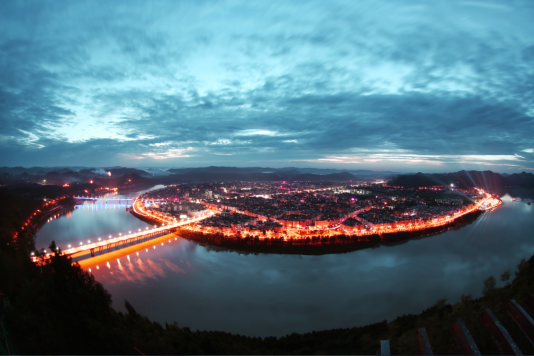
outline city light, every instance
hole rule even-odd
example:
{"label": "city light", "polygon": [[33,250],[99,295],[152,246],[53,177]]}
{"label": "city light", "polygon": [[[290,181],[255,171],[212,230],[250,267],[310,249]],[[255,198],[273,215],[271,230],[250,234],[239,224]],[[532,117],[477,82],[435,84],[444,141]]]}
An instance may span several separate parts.
{"label": "city light", "polygon": [[[477,210],[490,210],[502,204],[500,200],[482,191],[476,191],[477,195],[476,201],[459,209],[446,210],[441,216],[425,221],[418,220],[412,213],[402,215],[410,217],[393,223],[366,223],[361,223],[349,232],[353,236],[366,236],[374,234],[390,233],[422,230],[445,225],[462,216]],[[174,217],[164,212],[144,207],[143,199],[135,198],[132,207],[134,213],[161,223],[161,227],[154,225],[155,231],[150,231],[148,225],[144,228],[152,236],[156,237],[174,227],[182,226],[187,230],[205,233],[221,232],[224,237],[233,239],[240,230],[233,229],[221,231],[217,226],[203,226],[201,221],[213,217],[218,218],[223,210],[208,201],[201,203],[195,203],[200,207],[204,206],[205,211],[198,211],[195,218],[188,218],[183,221],[175,221]],[[256,238],[263,242],[266,238],[282,238],[285,242],[289,239],[301,240],[313,237],[318,237],[342,235],[347,232],[346,226],[341,224],[349,218],[346,216],[322,226],[317,225],[311,226],[297,219],[292,226],[280,220],[284,225],[278,224],[276,219],[255,216],[259,224],[264,224],[269,220],[272,224],[276,222],[281,228],[265,230],[248,230],[248,236]],[[387,208],[389,202],[395,203],[395,199],[380,198],[376,194],[376,204],[362,208],[362,202],[348,198],[348,201],[354,201],[349,205],[354,211],[350,217],[361,213],[360,220],[370,208],[376,209],[380,207],[386,212],[391,210]],[[68,254],[73,255],[87,251],[91,248],[91,254],[94,254],[95,243],[86,246],[80,243],[81,247],[70,250]],[[131,242],[131,236],[132,231],[127,231],[130,235],[118,233],[118,237],[112,239],[120,245]],[[242,204],[232,200],[228,208],[241,217],[248,213],[235,208],[236,204]],[[299,197],[299,204],[303,204],[304,200]],[[154,206],[165,206],[160,203]],[[143,237],[139,234],[134,234],[138,237]],[[137,232],[142,232],[140,227]],[[314,192],[312,196],[317,196]],[[113,235],[109,235],[110,240]],[[103,238],[98,238],[99,242]],[[155,244],[152,249],[156,249]],[[91,240],[86,241],[90,244]]]}

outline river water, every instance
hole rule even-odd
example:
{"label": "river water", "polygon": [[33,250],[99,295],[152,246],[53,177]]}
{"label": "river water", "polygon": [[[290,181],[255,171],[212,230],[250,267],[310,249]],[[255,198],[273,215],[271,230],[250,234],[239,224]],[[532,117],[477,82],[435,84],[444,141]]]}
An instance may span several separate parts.
{"label": "river water", "polygon": [[[115,309],[125,311],[124,300],[128,300],[138,312],[161,324],[174,322],[192,329],[225,331],[253,336],[281,336],[289,333],[366,325],[410,313],[419,313],[444,297],[453,304],[464,294],[481,295],[484,279],[490,276],[498,277],[506,270],[514,270],[522,258],[528,259],[534,252],[534,205],[527,205],[534,197],[534,190],[516,190],[502,193],[503,205],[494,211],[486,213],[470,224],[459,229],[393,246],[385,246],[341,254],[317,256],[251,254],[201,246],[194,242],[179,238],[109,261],[109,265],[90,270],[112,295]],[[83,207],[77,207],[68,218],[63,216],[47,224],[37,233],[36,247],[45,247],[55,238],[59,246],[148,226],[120,207],[95,208],[95,204],[85,203]],[[512,202],[512,196],[524,200]]]}

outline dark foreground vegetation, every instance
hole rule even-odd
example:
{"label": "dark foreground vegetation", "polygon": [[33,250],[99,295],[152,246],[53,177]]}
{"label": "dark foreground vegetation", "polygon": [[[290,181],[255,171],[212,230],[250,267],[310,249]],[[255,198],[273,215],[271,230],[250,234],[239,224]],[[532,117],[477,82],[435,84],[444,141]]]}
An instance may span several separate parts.
{"label": "dark foreground vegetation", "polygon": [[[528,308],[526,301],[529,292],[534,292],[534,257],[519,264],[514,280],[502,288],[495,288],[495,280],[490,278],[480,285],[484,288],[484,296],[476,300],[466,295],[460,304],[450,305],[443,301],[417,315],[401,316],[389,323],[385,321],[367,326],[288,335],[284,337],[255,338],[222,332],[194,331],[180,324],[163,325],[153,322],[140,314],[126,301],[127,314],[123,314],[111,308],[111,296],[91,275],[61,256],[55,256],[49,264],[39,268],[27,258],[34,247],[32,232],[20,233],[15,241],[12,234],[25,218],[21,207],[12,206],[9,210],[5,209],[0,217],[0,296],[1,342],[0,352],[7,352],[5,334],[10,353],[31,354],[134,354],[138,350],[146,354],[375,354],[379,349],[379,340],[390,339],[393,354],[413,354],[417,328],[425,327],[435,354],[459,354],[450,329],[457,317],[462,317],[483,354],[499,354],[481,320],[485,308],[491,308],[510,333],[524,354],[534,354],[534,349],[504,310],[512,297],[532,315],[534,310]],[[503,273],[502,279],[506,281],[510,273]]]}

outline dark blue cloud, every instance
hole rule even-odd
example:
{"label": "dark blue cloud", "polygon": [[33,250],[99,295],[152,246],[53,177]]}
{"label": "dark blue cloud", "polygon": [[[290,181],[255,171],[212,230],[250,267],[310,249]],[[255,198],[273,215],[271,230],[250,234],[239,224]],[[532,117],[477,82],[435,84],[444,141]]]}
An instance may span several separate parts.
{"label": "dark blue cloud", "polygon": [[406,1],[384,4],[376,1],[360,2],[181,3],[175,2],[4,2],[0,14],[0,110],[2,165],[64,164],[89,165],[143,165],[184,166],[208,164],[257,165],[258,161],[275,166],[305,165],[344,166],[379,169],[411,167],[415,170],[490,169],[505,171],[533,169],[534,85],[534,26],[531,22],[534,8],[529,1],[512,3],[440,1],[433,3]]}

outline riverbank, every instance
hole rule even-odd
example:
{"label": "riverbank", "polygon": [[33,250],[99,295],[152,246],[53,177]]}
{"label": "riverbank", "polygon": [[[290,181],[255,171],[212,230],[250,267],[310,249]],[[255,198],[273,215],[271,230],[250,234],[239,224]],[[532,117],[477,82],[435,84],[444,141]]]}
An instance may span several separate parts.
{"label": "riverbank", "polygon": [[150,217],[137,213],[133,207],[133,203],[132,205],[132,208],[129,209],[129,212],[134,216],[140,220],[154,226],[159,225],[162,223],[160,221]]}
{"label": "riverbank", "polygon": [[72,197],[68,197],[58,201],[56,206],[49,210],[44,212],[40,215],[36,217],[37,221],[30,228],[36,233],[43,225],[47,223],[47,222],[50,217],[54,217],[59,218],[59,216],[67,214],[73,211],[76,203]]}
{"label": "riverbank", "polygon": [[[384,321],[360,327],[344,328],[291,334],[281,337],[251,337],[216,331],[193,331],[188,327],[170,323],[164,326],[141,315],[126,301],[126,313],[119,313],[111,308],[111,297],[91,275],[61,256],[54,256],[51,262],[40,269],[25,258],[15,258],[20,252],[8,247],[0,246],[0,266],[8,279],[19,283],[8,285],[0,282],[0,287],[10,306],[5,315],[5,327],[12,336],[12,342],[20,354],[79,354],[83,353],[106,354],[131,354],[135,352],[147,354],[375,354],[380,351],[380,340],[389,340],[392,354],[413,354],[415,338],[420,327],[425,329],[434,354],[461,354],[450,331],[458,317],[462,319],[482,354],[500,354],[481,319],[487,307],[491,309],[524,354],[534,354],[534,349],[528,340],[506,312],[506,306],[511,299],[515,300],[532,316],[534,310],[529,302],[529,293],[534,292],[534,257],[520,263],[513,281],[502,288],[495,288],[495,278],[484,281],[484,296],[477,300],[465,295],[460,303],[451,305],[442,300],[420,313],[400,316],[390,322]],[[73,320],[84,320],[76,327],[72,327]],[[83,341],[88,339],[100,340],[88,344]]]}
{"label": "riverbank", "polygon": [[266,238],[262,239],[250,237],[229,237],[219,233],[207,233],[181,228],[176,231],[179,236],[195,242],[202,246],[212,245],[232,250],[254,253],[296,254],[301,255],[320,255],[351,252],[368,248],[375,248],[381,245],[390,245],[412,239],[431,236],[464,226],[473,222],[485,212],[475,210],[456,219],[448,224],[423,230],[365,235],[350,235],[316,236],[299,239]]}

